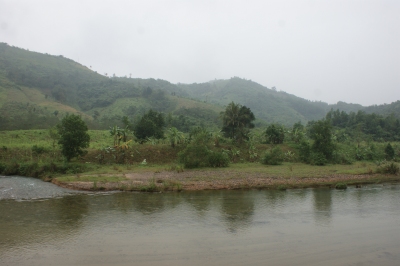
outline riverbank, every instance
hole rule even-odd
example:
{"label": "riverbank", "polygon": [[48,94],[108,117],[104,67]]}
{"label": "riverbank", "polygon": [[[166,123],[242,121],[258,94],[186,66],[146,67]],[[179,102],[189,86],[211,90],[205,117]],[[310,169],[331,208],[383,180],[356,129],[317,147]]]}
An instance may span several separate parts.
{"label": "riverbank", "polygon": [[119,173],[102,173],[59,177],[52,180],[54,184],[63,187],[77,190],[100,191],[142,191],[147,192],[170,191],[219,190],[248,189],[279,189],[300,188],[319,187],[323,186],[334,187],[338,183],[344,183],[348,185],[357,185],[386,182],[400,182],[400,175],[389,175],[375,174],[369,166],[364,163],[350,166],[337,165],[327,166],[310,166],[302,164],[291,164],[280,166],[266,167],[262,165],[244,164],[227,168],[213,168],[190,170],[166,170],[161,167],[139,168]]}

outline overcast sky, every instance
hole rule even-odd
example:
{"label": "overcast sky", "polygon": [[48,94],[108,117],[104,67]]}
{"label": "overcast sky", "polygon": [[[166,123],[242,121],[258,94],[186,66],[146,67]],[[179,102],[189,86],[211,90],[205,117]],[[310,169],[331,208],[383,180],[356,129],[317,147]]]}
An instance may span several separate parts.
{"label": "overcast sky", "polygon": [[270,88],[273,87],[309,100],[333,103],[340,101],[365,105],[389,103],[400,100],[400,0],[357,1],[341,0],[244,1],[172,0],[165,1],[137,0],[130,1],[78,0],[33,0],[0,0],[0,42],[34,51],[68,57],[102,74],[148,78],[164,79],[174,83],[199,83],[217,79],[226,79],[236,76],[254,81]]}

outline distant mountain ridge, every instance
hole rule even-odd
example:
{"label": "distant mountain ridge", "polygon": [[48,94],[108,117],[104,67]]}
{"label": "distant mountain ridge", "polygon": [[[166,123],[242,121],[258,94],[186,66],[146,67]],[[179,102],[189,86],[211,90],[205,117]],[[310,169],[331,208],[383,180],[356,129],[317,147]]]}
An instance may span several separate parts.
{"label": "distant mountain ridge", "polygon": [[[236,77],[226,80],[215,80],[203,83],[185,84],[174,84],[164,80],[103,76],[80,64],[62,56],[55,56],[33,52],[0,43],[0,129],[35,128],[45,127],[55,123],[59,118],[67,113],[77,113],[82,115],[86,120],[103,128],[114,123],[119,123],[122,117],[126,116],[132,120],[151,108],[169,114],[170,124],[186,129],[195,125],[220,126],[219,115],[226,105],[233,101],[249,107],[255,115],[258,124],[279,123],[289,126],[299,121],[306,122],[323,118],[330,109],[356,112],[360,110],[386,115],[393,113],[400,118],[400,101],[385,105],[364,107],[358,104],[349,104],[342,101],[332,105],[322,102],[314,102],[280,91],[268,88],[252,81]],[[45,121],[53,121],[48,125]],[[19,126],[12,123],[19,122]]]}

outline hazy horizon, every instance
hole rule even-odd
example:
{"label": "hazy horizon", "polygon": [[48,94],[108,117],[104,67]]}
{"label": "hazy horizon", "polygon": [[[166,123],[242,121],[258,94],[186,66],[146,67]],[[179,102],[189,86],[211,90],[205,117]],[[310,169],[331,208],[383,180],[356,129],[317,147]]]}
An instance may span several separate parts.
{"label": "hazy horizon", "polygon": [[133,77],[162,79],[174,83],[202,83],[218,79],[228,79],[234,76],[253,81],[269,88],[276,87],[278,91],[283,91],[311,101],[320,101],[332,104],[341,101],[365,106],[395,102],[399,100],[400,70],[400,1],[317,1],[308,0],[292,1],[133,1],[45,1],[0,0],[0,41],[10,45],[42,53],[65,56],[102,74]]}

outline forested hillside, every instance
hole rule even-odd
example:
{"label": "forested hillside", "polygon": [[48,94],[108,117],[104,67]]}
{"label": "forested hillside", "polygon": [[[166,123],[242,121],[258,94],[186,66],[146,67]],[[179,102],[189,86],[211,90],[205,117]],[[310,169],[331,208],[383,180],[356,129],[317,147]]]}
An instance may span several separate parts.
{"label": "forested hillside", "polygon": [[[132,121],[137,117],[144,114],[147,110],[152,109],[168,114],[170,123],[183,130],[201,124],[214,127],[219,125],[218,117],[223,108],[201,102],[177,97],[166,88],[165,84],[176,87],[168,82],[162,81],[152,82],[152,79],[140,81],[121,78],[103,76],[82,65],[64,57],[37,53],[0,43],[0,130],[11,129],[46,128],[58,123],[59,119],[69,113],[76,113],[82,115],[91,128],[106,128],[115,124],[121,125],[124,116]],[[160,88],[159,82],[163,84]]]}
{"label": "forested hillside", "polygon": [[227,105],[230,101],[238,102],[251,108],[258,119],[264,120],[269,123],[281,123],[287,125],[291,125],[299,121],[304,123],[311,120],[321,119],[331,109],[339,109],[347,112],[361,110],[363,106],[356,104],[349,104],[342,102],[332,105],[322,102],[313,102],[287,93],[282,91],[278,91],[274,88],[268,88],[252,81],[235,77],[228,80],[216,80],[205,83],[195,84],[178,84],[178,86],[186,91],[191,97],[202,100],[221,105]]}
{"label": "forested hillside", "polygon": [[122,125],[123,118],[133,122],[150,109],[164,113],[169,126],[174,126],[185,133],[195,126],[221,127],[220,112],[232,101],[250,108],[256,117],[255,125],[279,123],[289,126],[300,121],[304,124],[309,121],[323,118],[330,109],[348,112],[363,110],[368,113],[377,113],[386,116],[392,113],[400,118],[400,101],[385,105],[365,107],[357,104],[349,104],[342,102],[332,105],[322,102],[312,102],[273,88],[268,88],[252,81],[235,77],[228,80],[216,80],[204,83],[186,84],[173,84],[165,80],[132,78],[101,75],[87,67],[62,56],[37,53],[0,43],[0,130],[47,128],[56,124],[68,113],[80,114],[91,128],[108,128],[112,125]]}

